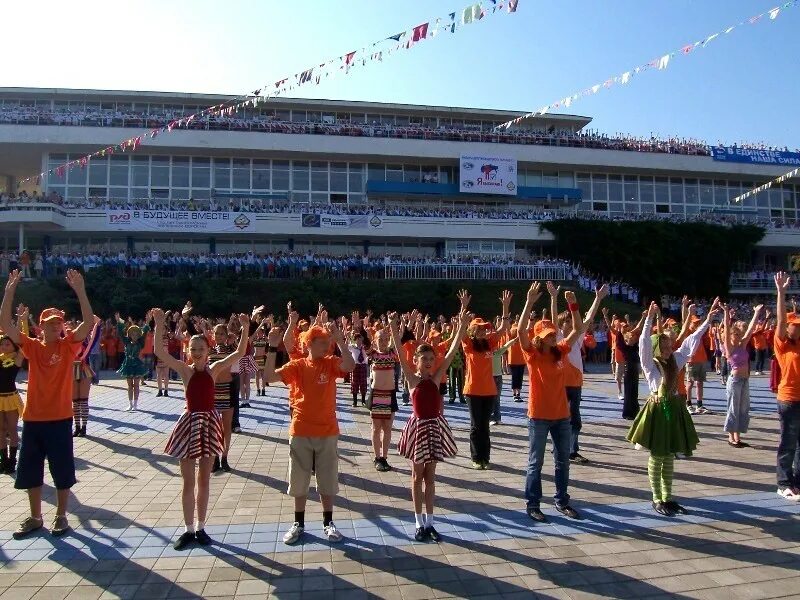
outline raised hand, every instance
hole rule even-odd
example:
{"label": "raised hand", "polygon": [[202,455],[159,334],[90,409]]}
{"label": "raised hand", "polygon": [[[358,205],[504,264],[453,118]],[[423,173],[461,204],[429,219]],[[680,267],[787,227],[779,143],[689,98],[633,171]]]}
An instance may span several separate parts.
{"label": "raised hand", "polygon": [[568,291],[565,291],[565,297],[566,301],[570,304],[574,304],[578,301],[574,292],[570,290],[566,290]]}
{"label": "raised hand", "polygon": [[527,301],[529,304],[533,304],[538,301],[542,294],[541,289],[541,284],[537,281],[532,283],[527,293]]}
{"label": "raised hand", "polygon": [[238,316],[238,321],[241,326],[243,329],[247,329],[249,327],[250,323],[250,317],[246,314],[241,312]]}
{"label": "raised hand", "polygon": [[184,306],[181,312],[181,316],[186,317],[192,312],[193,308],[191,301],[187,301]]}
{"label": "raised hand", "polygon": [[329,335],[338,343],[344,343],[344,338],[341,331],[337,326],[335,322],[329,322],[325,324],[325,328]]}
{"label": "raised hand", "polygon": [[77,271],[73,269],[69,269],[66,274],[66,280],[68,284],[76,293],[78,292],[85,291],[85,284],[83,276]]}
{"label": "raised hand", "polygon": [[459,299],[461,308],[466,309],[469,305],[471,300],[471,296],[466,289],[463,289],[458,292],[457,297]]}
{"label": "raised hand", "polygon": [[282,332],[280,328],[276,327],[272,327],[269,332],[267,337],[268,341],[268,345],[273,348],[278,346],[281,342],[282,338]]}
{"label": "raised hand", "polygon": [[774,277],[776,288],[779,292],[785,292],[788,288],[791,281],[791,277],[785,272],[781,271],[776,273]]}
{"label": "raised hand", "polygon": [[755,306],[754,309],[753,308],[755,314],[760,314],[764,309],[764,305],[762,304]]}
{"label": "raised hand", "polygon": [[596,290],[596,296],[601,300],[606,298],[609,294],[609,287],[607,283],[606,283]]}
{"label": "raised hand", "polygon": [[5,289],[8,293],[9,291],[13,292],[21,280],[22,278],[19,270],[14,270],[9,274],[9,278]]}
{"label": "raised hand", "polygon": [[500,300],[503,306],[507,308],[510,304],[513,297],[513,293],[508,290],[503,290]]}
{"label": "raised hand", "polygon": [[[266,309],[264,305],[259,305],[261,306],[254,306],[252,311],[251,314],[251,320],[255,321],[259,315],[265,311]],[[289,303],[289,306],[291,306],[291,303]]]}
{"label": "raised hand", "polygon": [[553,281],[547,281],[546,284],[546,288],[551,297],[556,296],[557,296],[558,292],[558,288],[551,282]]}
{"label": "raised hand", "polygon": [[[165,315],[164,311],[160,308],[151,308],[151,314],[156,325],[159,326],[163,326],[165,319]],[[117,312],[117,317],[119,316]]]}

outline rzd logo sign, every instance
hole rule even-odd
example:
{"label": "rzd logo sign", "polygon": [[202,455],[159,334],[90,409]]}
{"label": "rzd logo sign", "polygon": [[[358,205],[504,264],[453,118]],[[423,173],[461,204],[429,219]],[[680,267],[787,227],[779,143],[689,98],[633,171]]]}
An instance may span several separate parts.
{"label": "rzd logo sign", "polygon": [[130,223],[131,219],[131,213],[123,213],[121,214],[115,214],[109,215],[109,224],[126,224]]}

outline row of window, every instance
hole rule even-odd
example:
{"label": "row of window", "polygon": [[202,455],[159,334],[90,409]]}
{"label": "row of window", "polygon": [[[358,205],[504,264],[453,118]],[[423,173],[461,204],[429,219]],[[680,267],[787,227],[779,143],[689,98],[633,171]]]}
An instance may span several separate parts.
{"label": "row of window", "polygon": [[[493,129],[504,121],[498,120],[451,118],[420,115],[353,112],[270,108],[268,104],[260,107],[241,109],[235,114],[243,118],[268,117],[287,122],[346,123],[391,125],[400,127],[414,125],[436,128],[441,126],[478,131],[488,131]],[[134,102],[98,102],[32,99],[8,99],[0,99],[0,107],[11,108],[15,107],[48,110],[78,112],[109,111],[113,112],[158,115],[169,113],[174,116],[195,114],[209,107],[206,106]]]}
{"label": "row of window", "polygon": [[[364,203],[365,180],[454,184],[458,179],[458,167],[452,166],[314,161],[133,155],[116,154],[109,157],[92,159],[85,168],[74,167],[62,173],[50,172],[47,187],[69,199],[110,196],[115,199],[162,198],[210,198],[212,190],[224,192],[272,192],[290,196],[296,201],[328,202],[334,195],[337,202]],[[672,177],[663,177],[518,169],[518,186],[580,188],[583,199],[580,209],[604,212],[628,212],[693,214],[715,207],[727,207],[730,200],[754,187],[755,182]],[[783,185],[775,187],[745,200],[741,205],[746,209],[759,209],[764,215],[794,218],[800,205],[800,186]],[[53,169],[67,161],[78,159],[78,155],[50,154],[47,167]]]}

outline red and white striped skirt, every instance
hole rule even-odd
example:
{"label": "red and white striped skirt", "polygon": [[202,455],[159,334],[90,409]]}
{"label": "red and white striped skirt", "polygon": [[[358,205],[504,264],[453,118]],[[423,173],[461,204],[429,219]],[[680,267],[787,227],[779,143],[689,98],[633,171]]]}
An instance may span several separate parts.
{"label": "red and white striped skirt", "polygon": [[221,415],[217,410],[209,411],[185,412],[181,415],[172,432],[165,447],[165,453],[178,459],[192,459],[222,455],[224,450],[223,422]]}
{"label": "red and white striped skirt", "polygon": [[398,453],[416,464],[424,464],[441,461],[447,458],[451,458],[457,454],[457,447],[448,423],[443,416],[427,419],[421,419],[415,416],[411,415],[401,434],[398,444]]}
{"label": "red and white striped skirt", "polygon": [[239,362],[240,372],[242,373],[246,373],[251,376],[255,375],[259,368],[255,359],[253,355],[248,354],[242,357]]}

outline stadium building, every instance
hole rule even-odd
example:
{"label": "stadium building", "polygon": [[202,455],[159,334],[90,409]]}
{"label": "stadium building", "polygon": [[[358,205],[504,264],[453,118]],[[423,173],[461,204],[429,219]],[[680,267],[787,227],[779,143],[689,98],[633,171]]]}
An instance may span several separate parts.
{"label": "stadium building", "polygon": [[[228,116],[192,119],[187,125],[164,131],[165,124],[231,99],[226,96],[124,91],[2,88],[0,92],[0,191],[5,197],[0,214],[0,249],[59,252],[104,251],[207,253],[275,252],[394,255],[416,257],[468,255],[523,258],[545,254],[552,239],[536,222],[555,212],[610,218],[642,214],[670,218],[707,218],[789,223],[793,226],[771,227],[751,263],[764,268],[784,268],[800,246],[800,186],[783,184],[733,207],[728,200],[790,169],[800,155],[787,152],[753,152],[670,141],[611,139],[587,133],[591,117],[551,114],[524,119],[504,133],[494,127],[521,115],[512,111],[319,100],[274,99]],[[87,164],[55,170],[40,181],[23,179],[140,135],[140,144],[90,159]]]}

